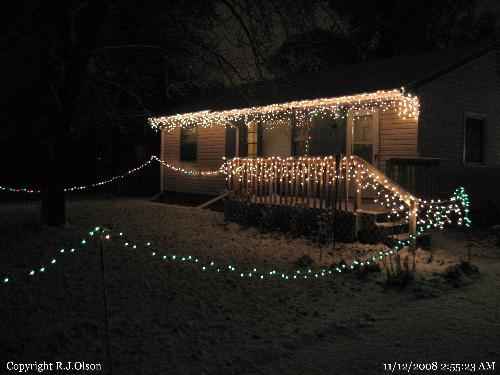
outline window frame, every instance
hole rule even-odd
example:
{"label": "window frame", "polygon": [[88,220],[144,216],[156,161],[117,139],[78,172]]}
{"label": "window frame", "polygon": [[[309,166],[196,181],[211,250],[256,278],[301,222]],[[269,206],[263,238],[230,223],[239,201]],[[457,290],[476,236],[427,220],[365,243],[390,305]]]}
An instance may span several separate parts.
{"label": "window frame", "polygon": [[[480,112],[464,111],[463,122],[463,140],[462,161],[463,165],[468,166],[486,166],[487,162],[487,125],[488,123],[487,118],[488,118],[487,114],[481,113]],[[466,147],[467,137],[466,139],[467,131],[467,120],[469,119],[479,120],[483,121],[483,127],[482,142],[483,140],[482,149],[482,162],[472,162],[466,160]]]}
{"label": "window frame", "polygon": [[[308,126],[301,127],[297,126],[297,119],[294,115],[291,122],[291,152],[292,156],[301,157],[307,156],[309,150],[306,149],[307,141],[308,143],[310,135],[310,131],[312,124],[310,120]],[[303,154],[297,155],[297,145],[302,143],[304,144],[304,150],[307,151]],[[304,129],[303,133],[303,137],[296,136],[297,129]]]}
{"label": "window frame", "polygon": [[[185,142],[184,139],[185,137],[184,132],[187,130],[181,127],[180,130],[179,156],[179,161],[183,162],[187,162],[196,163],[198,160],[198,135],[199,129],[197,125],[193,127],[196,129],[195,137],[196,135],[196,141],[192,142]],[[185,145],[195,145],[196,151],[194,157],[194,159],[188,158],[185,157],[185,152],[183,152],[183,146],[187,146]]]}
{"label": "window frame", "polygon": [[[245,125],[247,128],[245,136],[245,146],[246,156],[250,158],[258,158],[260,155],[260,147],[261,129],[260,131],[261,126],[260,122],[254,120]],[[249,145],[255,145],[255,153],[250,154],[249,151]],[[255,134],[255,142],[249,142],[249,135],[251,134]],[[250,131],[250,123],[256,124],[255,125],[255,131]]]}

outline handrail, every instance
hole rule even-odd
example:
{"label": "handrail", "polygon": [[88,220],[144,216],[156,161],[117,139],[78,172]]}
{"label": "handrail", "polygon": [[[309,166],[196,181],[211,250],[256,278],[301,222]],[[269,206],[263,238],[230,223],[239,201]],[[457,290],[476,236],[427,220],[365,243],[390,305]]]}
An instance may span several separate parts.
{"label": "handrail", "polygon": [[410,205],[414,201],[421,201],[417,198],[382,172],[367,162],[359,156],[350,156],[351,159],[355,160],[362,165],[372,175],[376,177],[371,177],[385,188],[392,191],[400,196],[406,204]]}
{"label": "handrail", "polygon": [[[228,180],[231,180],[231,175],[235,175],[244,174],[247,163],[251,163],[251,170],[250,174],[260,173],[258,180],[263,178],[267,181],[268,179],[279,178],[280,180],[285,176],[279,176],[279,172],[274,171],[277,167],[271,167],[262,172],[260,169],[256,173],[254,165],[272,165],[286,163],[294,165],[300,162],[308,166],[311,164],[322,164],[330,168],[336,164],[336,160],[332,155],[325,157],[271,157],[265,158],[261,157],[255,158],[236,158],[227,160]],[[340,161],[339,169],[346,169],[350,161],[354,161],[355,169],[353,175],[348,174],[345,178],[352,179],[356,174],[356,170],[357,166],[361,165],[364,172],[377,183],[396,194],[408,205],[413,201],[421,201],[382,172],[358,156],[343,156]],[[330,174],[332,181],[336,178],[344,178],[335,174]],[[311,169],[306,167],[306,172],[302,171],[300,177],[304,177],[304,173],[308,174]],[[309,181],[309,174],[304,180]],[[315,180],[317,183],[317,176],[315,175]],[[296,176],[291,179],[299,178]]]}

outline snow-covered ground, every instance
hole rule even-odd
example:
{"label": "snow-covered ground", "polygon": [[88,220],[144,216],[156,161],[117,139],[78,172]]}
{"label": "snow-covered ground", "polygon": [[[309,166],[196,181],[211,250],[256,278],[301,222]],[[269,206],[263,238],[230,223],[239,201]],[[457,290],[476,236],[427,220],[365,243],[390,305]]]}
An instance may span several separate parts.
{"label": "snow-covered ground", "polygon": [[[466,257],[467,240],[463,233],[453,231],[433,235],[433,260],[429,263],[430,252],[418,251],[418,281],[404,291],[383,290],[384,273],[374,274],[360,280],[351,274],[339,275],[333,279],[295,281],[240,279],[234,274],[203,272],[192,264],[173,264],[151,256],[148,251],[126,249],[114,239],[105,242],[113,371],[117,374],[384,374],[384,363],[404,362],[473,363],[499,360],[500,314],[500,250],[487,235],[472,242],[473,263],[480,267],[480,275],[456,289],[440,276],[447,267]],[[170,253],[187,254],[246,269],[292,269],[300,255],[309,254],[317,265],[328,265],[341,259],[351,260],[377,250],[378,246],[338,245],[334,253],[329,245],[321,249],[305,239],[293,239],[281,234],[260,233],[256,228],[245,229],[233,224],[225,229],[222,214],[206,210],[150,202],[145,199],[108,198],[68,201],[68,226],[56,230],[38,225],[37,203],[0,204],[0,276],[8,275],[11,281],[0,288],[0,373],[5,373],[6,362],[82,361],[107,365],[99,246],[96,241],[89,242],[83,249],[60,256],[55,265],[48,264],[61,248],[70,249],[95,225],[104,225],[123,232],[127,238],[145,242],[149,241]],[[26,274],[34,267],[46,266],[46,270],[30,278]]]}

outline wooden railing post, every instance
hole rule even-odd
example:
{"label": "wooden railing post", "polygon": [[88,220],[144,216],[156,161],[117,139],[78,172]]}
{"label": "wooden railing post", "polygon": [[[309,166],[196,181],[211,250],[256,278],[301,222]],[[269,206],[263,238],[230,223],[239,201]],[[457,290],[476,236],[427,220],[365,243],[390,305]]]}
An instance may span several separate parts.
{"label": "wooden railing post", "polygon": [[340,164],[341,156],[338,154],[336,154],[335,157],[334,182],[334,186],[333,205],[335,210],[340,209],[340,205],[338,203],[338,197],[339,197],[338,193],[340,181],[339,182],[340,172]]}
{"label": "wooden railing post", "polygon": [[[278,191],[277,187],[278,175],[278,159],[275,159],[273,164],[273,183],[274,187],[273,188],[273,203],[276,204],[277,202],[277,197]],[[280,198],[280,202],[281,204],[281,200]]]}
{"label": "wooden railing post", "polygon": [[354,164],[354,184],[355,192],[356,196],[354,202],[354,212],[356,213],[355,220],[355,233],[357,239],[359,234],[362,230],[361,213],[357,211],[362,209],[362,185],[360,175],[361,175],[360,170],[359,164],[359,160],[355,160],[353,166]]}
{"label": "wooden railing post", "polygon": [[295,161],[295,190],[293,194],[294,196],[295,194],[295,202],[296,204],[299,200],[299,192],[300,182],[299,180],[301,176],[300,175],[300,157],[299,159]]}
{"label": "wooden railing post", "polygon": [[310,159],[308,159],[307,164],[307,203],[307,207],[310,207],[311,187],[311,163]]}
{"label": "wooden railing post", "polygon": [[227,187],[228,191],[231,191],[232,185],[232,170],[233,160],[227,160]]}
{"label": "wooden railing post", "polygon": [[325,159],[325,194],[323,198],[325,202],[325,209],[328,209],[330,200],[330,164],[332,160],[333,159],[328,158],[329,159]]}
{"label": "wooden railing post", "polygon": [[325,177],[324,170],[325,162],[320,160],[319,166],[320,170],[319,175],[320,180],[319,191],[319,208],[323,209],[324,193],[324,175]]}
{"label": "wooden railing post", "polygon": [[313,172],[311,178],[310,176],[310,180],[313,179],[312,182],[312,188],[311,192],[313,203],[313,208],[316,208],[317,192],[317,179],[318,181],[317,174],[318,173],[317,166],[317,159],[315,158],[312,162],[312,170]]}
{"label": "wooden railing post", "polygon": [[289,165],[287,160],[285,160],[283,166],[283,168],[286,168],[285,175],[285,205],[288,205],[288,193],[290,186],[290,170]]}
{"label": "wooden railing post", "polygon": [[264,166],[262,160],[258,160],[258,168],[259,166],[258,175],[258,181],[259,199],[259,203],[262,203],[263,189],[263,184]]}
{"label": "wooden railing post", "polygon": [[410,242],[409,244],[409,248],[411,252],[414,252],[416,248],[416,240],[417,228],[418,208],[419,206],[417,200],[413,199],[410,204],[409,221],[409,235],[413,237],[408,238]]}
{"label": "wooden railing post", "polygon": [[345,163],[345,185],[344,183],[345,189],[345,210],[347,213],[349,209],[348,205],[349,197],[349,167],[350,165],[349,160],[346,156]]}

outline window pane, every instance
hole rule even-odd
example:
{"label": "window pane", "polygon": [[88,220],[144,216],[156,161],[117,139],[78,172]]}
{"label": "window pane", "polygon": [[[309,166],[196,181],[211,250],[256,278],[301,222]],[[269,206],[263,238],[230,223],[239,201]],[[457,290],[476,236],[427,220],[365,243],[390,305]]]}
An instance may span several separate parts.
{"label": "window pane", "polygon": [[197,127],[190,127],[186,128],[183,128],[182,131],[182,142],[187,143],[192,143],[197,141],[197,135],[198,131]]}
{"label": "window pane", "polygon": [[484,163],[484,120],[478,119],[467,118],[465,126],[465,161],[469,163]]}
{"label": "window pane", "polygon": [[359,156],[369,163],[371,164],[373,161],[372,162],[373,149],[373,145],[371,144],[353,144],[352,147],[352,151],[353,155]]}
{"label": "window pane", "polygon": [[235,128],[227,125],[226,128],[226,151],[225,156],[228,158],[233,158],[238,155],[236,155],[236,144],[237,146],[238,139],[236,139],[236,135],[237,133]]}
{"label": "window pane", "polygon": [[294,140],[297,141],[302,141],[307,139],[307,136],[308,130],[311,124],[309,120],[308,119],[298,118],[296,121],[294,129]]}
{"label": "window pane", "polygon": [[191,127],[181,129],[180,160],[183,161],[197,161],[197,137],[198,129],[195,125]]}
{"label": "window pane", "polygon": [[295,156],[305,156],[306,153],[305,142],[295,142],[294,145],[294,152]]}
{"label": "window pane", "polygon": [[180,160],[183,161],[196,161],[197,159],[197,143],[191,143],[189,144],[182,144],[181,147],[181,151]]}
{"label": "window pane", "polygon": [[353,119],[353,142],[371,142],[372,138],[373,116],[371,115],[367,115],[363,116],[355,116]]}

